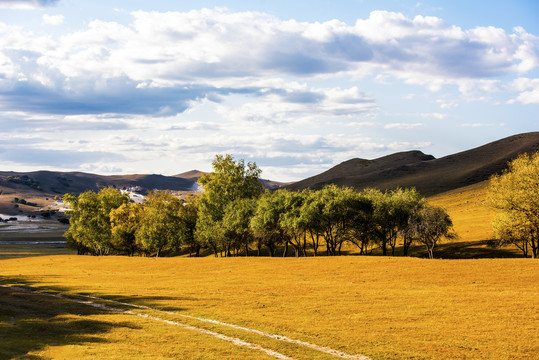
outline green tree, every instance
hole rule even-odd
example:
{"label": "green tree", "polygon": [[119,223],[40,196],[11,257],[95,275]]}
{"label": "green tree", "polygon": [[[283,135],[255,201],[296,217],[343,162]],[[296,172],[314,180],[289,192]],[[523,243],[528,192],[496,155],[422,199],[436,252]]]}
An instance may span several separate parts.
{"label": "green tree", "polygon": [[112,250],[112,237],[110,215],[111,211],[121,206],[129,201],[127,195],[123,195],[120,191],[112,188],[104,188],[97,193],[90,191],[76,195],[68,194],[64,195],[64,200],[70,209],[67,214],[70,214],[70,226],[68,230],[64,235],[70,244],[79,251],[85,248],[93,255],[106,255]]}
{"label": "green tree", "polygon": [[180,237],[181,243],[187,246],[189,250],[189,255],[193,254],[197,257],[200,256],[200,252],[202,245],[196,238],[195,234],[198,218],[198,196],[190,193],[184,201],[179,213],[180,229]]}
{"label": "green tree", "polygon": [[[401,235],[403,246],[403,255],[408,256],[408,251],[413,242],[413,237],[409,236],[408,232],[407,232],[409,220],[412,215],[426,204],[426,200],[415,188],[407,189],[399,188],[390,192],[391,201],[393,209],[390,216],[393,216],[395,227],[397,230],[397,235]],[[393,236],[390,242],[393,257],[395,254],[395,249],[397,242],[397,236]]]}
{"label": "green tree", "polygon": [[319,196],[319,191],[305,190],[302,192],[304,200],[300,210],[301,222],[305,230],[306,234],[310,237],[313,250],[314,256],[318,256],[318,251],[322,237],[323,239],[323,228],[319,220],[319,217],[322,212],[323,202],[318,201]]}
{"label": "green tree", "polygon": [[154,255],[158,257],[166,250],[171,250],[180,246],[180,239],[181,223],[179,214],[182,204],[181,200],[167,192],[161,191],[153,191],[145,199],[143,205],[143,212],[141,224],[136,233],[136,238],[137,246],[150,255]]}
{"label": "green tree", "polygon": [[318,220],[317,231],[321,232],[326,245],[326,252],[328,256],[340,255],[343,243],[347,241],[349,233],[350,217],[349,198],[355,194],[354,190],[347,188],[341,188],[335,185],[329,185],[314,193],[314,200],[311,200],[310,207],[311,215],[310,224]]}
{"label": "green tree", "polygon": [[283,195],[282,210],[282,214],[280,214],[279,221],[280,226],[287,234],[285,241],[292,245],[294,249],[295,256],[298,257],[301,255],[306,256],[306,250],[307,220],[302,211],[304,210],[303,205],[306,201],[306,197],[304,193],[285,191],[287,190],[281,190]]}
{"label": "green tree", "polygon": [[425,201],[423,197],[414,189],[399,189],[387,191],[383,193],[379,190],[375,189],[367,189],[364,193],[373,202],[374,210],[373,217],[374,225],[373,230],[382,250],[382,255],[386,256],[389,248],[391,248],[391,253],[394,257],[399,234],[403,236],[404,254],[406,255],[412,242],[410,238],[405,231],[408,226],[408,220],[414,210],[421,206]]}
{"label": "green tree", "polygon": [[253,217],[256,205],[256,199],[240,198],[230,202],[225,209],[225,213],[222,221],[224,232],[223,237],[224,249],[226,254],[230,254],[232,248],[238,249],[243,248],[246,256],[249,256],[249,243],[253,241],[254,236],[250,224],[251,218]]}
{"label": "green tree", "polygon": [[[285,210],[284,202],[286,190],[280,189],[274,192],[267,191],[258,199],[256,208],[250,223],[250,226],[254,233],[257,242],[258,254],[259,256],[263,245],[268,248],[270,256],[275,256],[277,248],[283,241],[288,241],[286,232],[281,225],[280,219]],[[286,248],[283,254],[286,255]]]}
{"label": "green tree", "polygon": [[412,213],[409,219],[409,228],[410,236],[415,240],[425,245],[430,259],[434,258],[434,249],[439,242],[444,238],[452,239],[456,236],[453,230],[453,226],[451,218],[443,208],[429,205],[424,205]]}
{"label": "green tree", "polygon": [[140,226],[141,226],[143,215],[144,214],[142,204],[136,203],[125,203],[116,209],[112,209],[110,214],[112,238],[111,242],[114,249],[120,252],[126,252],[132,257],[138,249],[136,241],[136,233]]}
{"label": "green tree", "polygon": [[225,256],[230,255],[230,248],[226,246],[227,241],[224,237],[224,229],[223,218],[225,214],[225,210],[229,203],[241,199],[249,199],[259,197],[263,190],[263,185],[259,182],[259,178],[261,171],[256,165],[256,163],[250,163],[245,164],[244,160],[235,161],[230,155],[217,155],[212,163],[213,173],[205,174],[197,181],[202,186],[204,191],[199,200],[199,216],[197,224],[196,234],[197,238],[202,244],[206,244],[212,248],[216,256],[218,251],[226,250]]}
{"label": "green tree", "polygon": [[368,254],[368,249],[375,238],[375,225],[373,216],[374,214],[374,206],[372,201],[364,192],[358,193],[355,192],[350,194],[347,200],[347,204],[348,232],[349,232],[348,241],[356,245],[360,251],[360,255]]}
{"label": "green tree", "polygon": [[539,257],[539,153],[532,154],[522,154],[508,164],[508,168],[500,175],[492,176],[488,189],[488,204],[499,211],[499,215],[493,220],[493,230],[500,245],[509,243],[518,246],[527,257],[528,251],[534,259]]}

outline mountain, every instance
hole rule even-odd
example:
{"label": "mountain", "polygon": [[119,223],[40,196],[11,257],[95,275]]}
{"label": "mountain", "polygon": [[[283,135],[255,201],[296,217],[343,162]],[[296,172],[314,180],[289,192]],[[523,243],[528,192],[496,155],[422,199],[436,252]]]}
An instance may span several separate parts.
{"label": "mountain", "polygon": [[384,190],[400,187],[414,187],[425,196],[429,196],[476,183],[486,180],[492,175],[500,172],[507,167],[507,163],[522,153],[531,153],[539,151],[539,132],[531,132],[508,137],[473,149],[436,159],[430,155],[426,155],[419,151],[401,152],[372,160],[358,159],[352,159],[344,162],[320,174],[292,184],[286,187],[292,190],[299,190],[307,188],[319,189],[328,184],[333,184],[361,189],[372,187]]}
{"label": "mountain", "polygon": [[104,187],[113,187],[121,189],[137,188],[143,191],[151,190],[155,189],[180,191],[185,190],[190,190],[196,180],[178,177],[174,177],[159,175],[119,175],[107,176],[78,172],[35,171],[37,172],[0,172],[0,189],[4,192],[11,190],[49,194],[80,193],[89,190],[95,191]]}
{"label": "mountain", "polygon": [[[181,192],[198,190],[197,180],[204,172],[194,170],[173,176],[137,174],[131,175],[118,175],[106,176],[80,172],[62,172],[46,171],[24,172],[0,172],[0,194],[20,194],[40,196],[62,195],[66,193],[81,193],[88,190],[95,191],[105,187],[112,187],[120,189],[135,189],[141,192],[146,192],[152,190],[168,190]],[[266,188],[271,189],[281,187],[283,183],[260,179],[260,181]]]}

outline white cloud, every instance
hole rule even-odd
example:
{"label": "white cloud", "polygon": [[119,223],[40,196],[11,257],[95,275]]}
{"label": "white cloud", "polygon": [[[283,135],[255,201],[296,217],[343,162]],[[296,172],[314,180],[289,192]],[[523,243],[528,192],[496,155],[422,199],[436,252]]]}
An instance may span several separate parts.
{"label": "white cloud", "polygon": [[510,88],[516,91],[520,91],[521,92],[516,98],[509,101],[509,103],[514,103],[518,101],[524,104],[539,104],[539,78],[534,79],[526,78],[517,78],[510,84]]}
{"label": "white cloud", "polygon": [[[0,41],[2,82],[16,84],[22,79],[29,84],[38,83],[56,94],[75,94],[91,99],[91,93],[110,88],[115,90],[127,86],[133,89],[170,88],[195,84],[223,88],[250,88],[262,79],[281,78],[309,79],[350,75],[362,77],[371,74],[387,79],[391,77],[436,91],[447,85],[456,85],[462,93],[492,91],[500,86],[490,77],[517,74],[535,69],[539,63],[539,39],[518,28],[512,35],[494,27],[481,27],[465,30],[445,22],[440,18],[418,16],[412,19],[401,14],[383,11],[373,11],[368,19],[358,20],[353,26],[337,21],[314,23],[284,21],[267,14],[254,12],[233,13],[223,9],[205,9],[186,12],[150,12],[138,11],[131,13],[134,22],[128,25],[98,20],[91,21],[86,28],[53,39],[4,27]],[[44,15],[44,21],[57,24],[62,18]],[[22,62],[18,57],[23,52],[36,54]],[[130,91],[121,90],[130,97]],[[192,98],[201,98],[197,92]]]}
{"label": "white cloud", "polygon": [[317,117],[342,117],[349,118],[366,117],[377,109],[373,100],[354,87],[348,89],[334,88],[308,88],[298,85],[290,84],[285,90],[275,89],[258,96],[255,102],[247,102],[239,106],[232,108],[228,106],[218,106],[217,112],[230,120],[276,124],[293,122],[313,116],[315,113]]}
{"label": "white cloud", "polygon": [[444,99],[440,99],[436,100],[436,103],[440,104],[440,108],[443,109],[450,109],[458,106],[458,103],[454,101],[448,101]]}
{"label": "white cloud", "polygon": [[52,15],[44,14],[42,17],[43,20],[45,24],[54,25],[59,25],[63,23],[64,21],[64,16],[60,14],[56,15]]}
{"label": "white cloud", "polygon": [[423,118],[432,118],[436,119],[441,120],[448,118],[450,116],[447,114],[433,112],[435,113],[422,113],[419,115]]}
{"label": "white cloud", "polygon": [[421,123],[389,123],[391,124],[387,124],[383,127],[386,129],[413,129],[415,128],[425,126]]}

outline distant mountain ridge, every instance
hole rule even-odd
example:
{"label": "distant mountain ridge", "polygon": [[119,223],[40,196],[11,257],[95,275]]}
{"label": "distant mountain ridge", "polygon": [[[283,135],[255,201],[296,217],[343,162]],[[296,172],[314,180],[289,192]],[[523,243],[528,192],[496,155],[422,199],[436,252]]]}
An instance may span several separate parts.
{"label": "distant mountain ridge", "polygon": [[292,184],[286,187],[291,190],[301,190],[306,188],[319,189],[329,184],[352,187],[359,190],[369,187],[377,188],[383,190],[394,189],[398,187],[415,187],[422,195],[429,196],[476,183],[489,179],[494,174],[499,173],[507,167],[507,163],[522,153],[531,153],[539,151],[539,132],[531,132],[512,136],[472,149],[437,159],[430,155],[426,155],[419,151],[401,152],[372,160],[358,159],[352,159],[344,162],[320,174]]}
{"label": "distant mountain ridge", "polygon": [[[318,175],[293,183],[284,183],[267,180],[260,181],[268,190],[283,187],[292,190],[301,190],[306,188],[319,189],[328,184],[353,187],[357,189],[372,187],[383,190],[401,187],[414,187],[424,195],[429,196],[487,180],[492,175],[500,172],[507,167],[507,163],[522,153],[530,153],[539,151],[539,132],[531,132],[508,137],[473,149],[436,159],[417,150],[397,153],[371,160],[357,158],[346,161]],[[115,175],[108,176],[79,172],[64,172],[46,171],[24,172],[0,171],[0,195],[19,193],[35,194],[35,196],[62,195],[66,193],[79,193],[90,190],[96,191],[104,187],[114,187],[120,189],[136,188],[143,192],[151,190],[192,191],[197,188],[196,180],[204,173],[195,169],[187,172],[172,176],[151,174]]]}
{"label": "distant mountain ridge", "polygon": [[[46,171],[24,172],[0,172],[0,194],[8,192],[19,192],[40,194],[61,195],[68,193],[80,193],[91,190],[96,191],[105,187],[112,187],[120,189],[136,189],[142,192],[153,190],[188,191],[197,190],[197,180],[204,173],[195,169],[188,172],[172,176],[152,174],[114,175],[107,176],[80,172],[64,172]],[[259,180],[267,188],[279,187],[285,184],[267,180]]]}

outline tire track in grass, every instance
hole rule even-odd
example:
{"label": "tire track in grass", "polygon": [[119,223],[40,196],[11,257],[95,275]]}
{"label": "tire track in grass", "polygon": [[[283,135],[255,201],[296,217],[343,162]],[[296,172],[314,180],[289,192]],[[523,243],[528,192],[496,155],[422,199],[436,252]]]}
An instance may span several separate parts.
{"label": "tire track in grass", "polygon": [[[205,318],[197,317],[180,313],[163,310],[156,308],[113,300],[88,295],[78,294],[72,294],[81,297],[95,300],[108,302],[129,307],[159,312],[171,315],[195,320],[228,327],[248,332],[285,342],[305,347],[331,355],[349,360],[372,360],[368,357],[363,355],[356,355],[350,354],[334,349],[314,344],[282,335],[269,333],[233,324]],[[46,291],[52,291],[49,289],[42,289]],[[17,284],[21,286],[26,284]]]}
{"label": "tire track in grass", "polygon": [[[294,360],[294,359],[278,352],[263,347],[257,344],[250,343],[240,339],[232,337],[213,331],[196,327],[178,322],[160,318],[155,316],[135,312],[105,305],[89,301],[75,299],[57,294],[19,287],[1,285],[2,287],[17,291],[33,293],[45,296],[49,296],[64,300],[70,301],[108,311],[140,317],[165,323],[171,325],[179,326],[186,329],[198,332],[203,334],[212,336],[231,343],[237,346],[243,347],[263,352],[275,358],[283,360]],[[107,301],[109,300],[96,298],[100,300]],[[85,295],[77,295],[81,297]]]}

